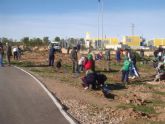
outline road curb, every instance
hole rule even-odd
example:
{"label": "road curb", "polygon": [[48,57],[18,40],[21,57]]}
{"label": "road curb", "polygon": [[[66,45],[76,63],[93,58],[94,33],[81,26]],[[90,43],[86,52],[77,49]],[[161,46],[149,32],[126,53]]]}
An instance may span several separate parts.
{"label": "road curb", "polygon": [[38,79],[33,75],[25,70],[19,67],[15,66],[14,67],[22,71],[32,77],[44,90],[47,94],[52,100],[53,102],[59,110],[61,113],[70,124],[78,124],[78,122],[74,119],[72,119],[74,118],[70,116],[69,113],[67,113],[64,109],[64,108],[60,103],[60,102],[56,96],[50,92],[46,86]]}

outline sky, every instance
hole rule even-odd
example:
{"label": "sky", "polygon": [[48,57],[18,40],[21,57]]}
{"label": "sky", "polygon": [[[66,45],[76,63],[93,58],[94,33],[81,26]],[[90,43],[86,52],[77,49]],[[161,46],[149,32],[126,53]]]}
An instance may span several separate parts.
{"label": "sky", "polygon": [[[91,37],[98,37],[98,25],[99,23],[99,30],[101,38],[101,30],[102,28],[101,17],[98,23],[99,8],[102,4],[96,0],[0,0],[0,37],[4,37],[16,39],[20,39],[27,36],[31,38],[38,37],[42,38],[45,36],[51,37],[49,38],[52,39],[57,36],[64,38],[74,37],[77,38],[81,38],[85,37],[86,32],[90,32]],[[120,39],[124,36],[132,35],[131,25],[134,24],[134,35],[138,35],[142,36],[147,39],[160,38],[165,38],[165,4],[165,0],[99,0],[103,2],[103,31],[104,36],[109,37],[117,37]]]}

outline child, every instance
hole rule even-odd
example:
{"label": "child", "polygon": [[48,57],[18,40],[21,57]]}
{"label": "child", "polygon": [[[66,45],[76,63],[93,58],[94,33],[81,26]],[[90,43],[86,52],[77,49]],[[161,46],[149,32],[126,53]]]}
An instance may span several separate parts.
{"label": "child", "polygon": [[82,72],[83,70],[83,64],[85,60],[85,57],[82,56],[79,60],[78,63],[78,68],[79,72]]}
{"label": "child", "polygon": [[126,84],[128,83],[128,78],[130,65],[131,64],[128,57],[125,57],[125,58],[122,69],[121,68],[122,74],[122,76],[121,81]]}

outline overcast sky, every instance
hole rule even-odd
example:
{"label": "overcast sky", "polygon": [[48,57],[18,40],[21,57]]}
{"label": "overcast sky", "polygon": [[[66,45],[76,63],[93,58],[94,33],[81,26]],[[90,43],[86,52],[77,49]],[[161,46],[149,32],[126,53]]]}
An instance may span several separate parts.
{"label": "overcast sky", "polygon": [[[96,0],[0,0],[0,37],[6,37],[10,38],[19,39],[26,36],[33,37],[41,37],[48,36],[51,38],[58,36],[65,38],[70,37],[85,37],[85,32],[90,32],[92,37],[97,37],[98,27],[98,4],[101,4]],[[165,38],[165,4],[165,0],[102,0],[104,4],[104,34],[107,37],[116,37],[121,38],[126,35],[131,35],[131,24],[135,24],[134,35],[141,35],[147,39],[158,38]]]}

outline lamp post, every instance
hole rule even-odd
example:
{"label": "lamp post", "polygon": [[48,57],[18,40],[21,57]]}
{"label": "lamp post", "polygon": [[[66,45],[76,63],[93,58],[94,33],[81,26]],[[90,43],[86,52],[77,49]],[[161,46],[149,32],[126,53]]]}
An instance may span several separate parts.
{"label": "lamp post", "polygon": [[98,0],[98,31],[97,33],[98,37],[97,35],[98,39],[96,44],[96,48],[99,48],[100,36],[100,0]]}
{"label": "lamp post", "polygon": [[[98,0],[98,43],[100,39],[101,39],[101,43],[101,47],[103,47],[104,33],[104,11],[103,6],[104,8],[103,0]],[[100,28],[101,30],[101,38],[100,37]],[[99,46],[98,44],[96,45]],[[100,24],[101,21],[101,25]],[[101,26],[101,28],[99,27]]]}
{"label": "lamp post", "polygon": [[101,11],[102,23],[102,39],[101,46],[103,49],[104,41],[104,11],[103,6],[104,8],[103,0],[101,0],[101,7],[102,7]]}

